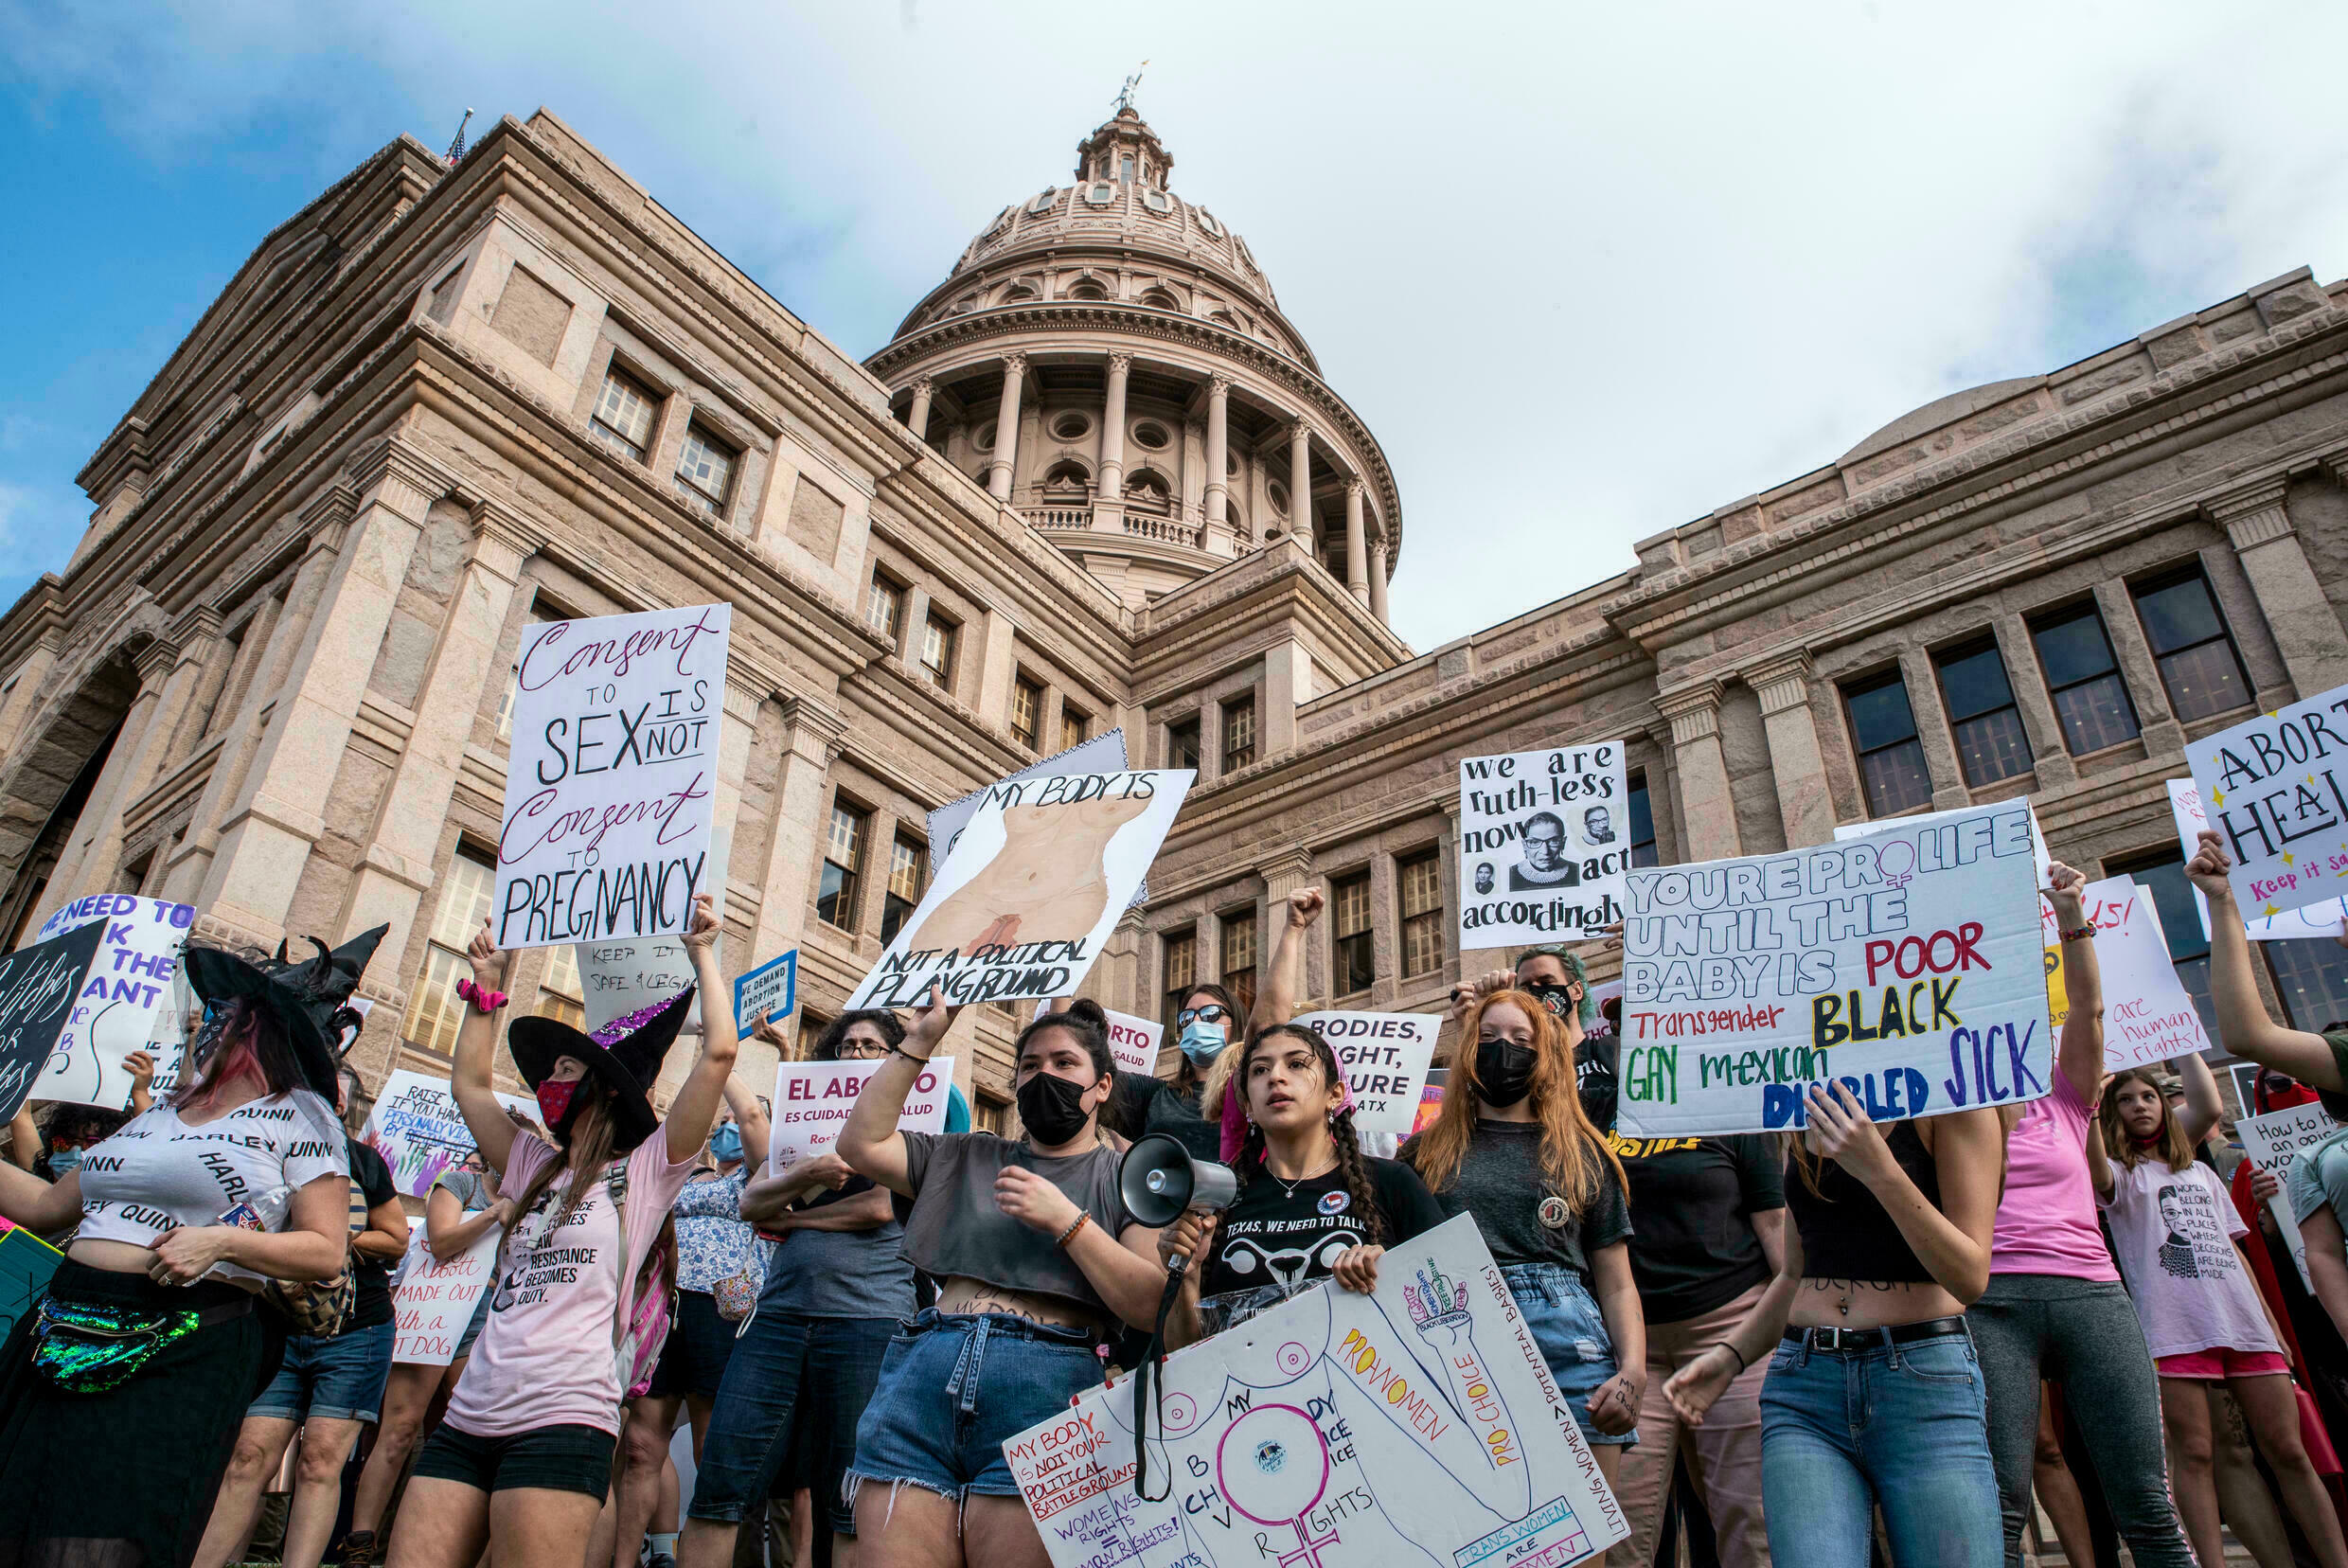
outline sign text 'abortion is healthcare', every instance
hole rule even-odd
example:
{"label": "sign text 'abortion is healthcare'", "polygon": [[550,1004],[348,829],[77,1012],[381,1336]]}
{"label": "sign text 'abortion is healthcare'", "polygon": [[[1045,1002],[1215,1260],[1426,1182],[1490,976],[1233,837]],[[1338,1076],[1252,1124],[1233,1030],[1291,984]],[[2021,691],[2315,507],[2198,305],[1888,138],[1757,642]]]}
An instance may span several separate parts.
{"label": "sign text 'abortion is healthcare'", "polygon": [[1776,1131],[1805,1125],[1805,1094],[1812,1082],[1842,1080],[1877,1121],[2034,1099],[2049,1093],[2052,1051],[2029,811],[2012,801],[1930,824],[1895,824],[1864,838],[1767,856],[1628,872],[1619,1116],[1626,1135],[1655,1137]]}
{"label": "sign text 'abortion is healthcare'", "polygon": [[2186,744],[2186,757],[2211,828],[2219,833],[2233,860],[2229,880],[2245,918],[2269,917],[2330,900],[2348,889],[2348,687],[2339,687]]}
{"label": "sign text 'abortion is healthcare'", "polygon": [[718,604],[545,624],[525,630],[521,646],[494,902],[495,940],[504,949],[631,939],[683,931],[696,893],[709,887],[712,811],[732,606]]}

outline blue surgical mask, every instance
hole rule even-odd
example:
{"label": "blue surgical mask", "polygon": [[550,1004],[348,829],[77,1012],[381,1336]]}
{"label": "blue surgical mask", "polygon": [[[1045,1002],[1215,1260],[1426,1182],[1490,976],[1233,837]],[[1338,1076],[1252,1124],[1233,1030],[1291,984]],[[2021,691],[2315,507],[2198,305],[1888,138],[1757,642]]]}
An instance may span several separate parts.
{"label": "blue surgical mask", "polygon": [[742,1155],[742,1140],[738,1127],[733,1124],[725,1124],[716,1129],[710,1136],[710,1151],[720,1162],[729,1162],[740,1159]]}
{"label": "blue surgical mask", "polygon": [[1194,1066],[1202,1070],[1210,1066],[1225,1048],[1228,1042],[1227,1033],[1221,1025],[1194,1020],[1183,1028],[1178,1042],[1180,1048]]}
{"label": "blue surgical mask", "polygon": [[77,1148],[51,1151],[49,1158],[49,1167],[54,1180],[61,1182],[79,1167],[84,1156],[84,1150]]}

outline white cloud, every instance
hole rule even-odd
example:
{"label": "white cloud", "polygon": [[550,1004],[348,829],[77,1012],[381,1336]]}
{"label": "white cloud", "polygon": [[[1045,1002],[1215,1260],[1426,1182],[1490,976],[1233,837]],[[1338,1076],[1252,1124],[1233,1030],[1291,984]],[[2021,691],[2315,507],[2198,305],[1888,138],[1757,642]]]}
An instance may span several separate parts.
{"label": "white cloud", "polygon": [[1817,466],[1912,406],[1965,384],[2049,368],[2306,261],[2328,280],[2348,261],[2348,189],[2329,17],[2321,7],[2144,5],[1471,7],[1193,4],[1170,28],[1163,11],[1073,13],[1038,5],[470,7],[444,0],[377,14],[328,8],[187,8],[184,25],[122,32],[71,8],[0,21],[0,46],[30,91],[94,94],[118,130],[167,161],[186,140],[313,118],[322,131],[284,155],[344,158],[405,126],[438,146],[465,103],[523,116],[547,103],[792,308],[856,354],[874,350],[1001,204],[1061,178],[1125,73],[1152,58],[1138,101],[1177,157],[1175,185],[1243,231],[1330,379],[1381,438],[1400,480],[1407,535],[1394,601],[1398,629],[1424,649],[1628,565],[1630,542]]}

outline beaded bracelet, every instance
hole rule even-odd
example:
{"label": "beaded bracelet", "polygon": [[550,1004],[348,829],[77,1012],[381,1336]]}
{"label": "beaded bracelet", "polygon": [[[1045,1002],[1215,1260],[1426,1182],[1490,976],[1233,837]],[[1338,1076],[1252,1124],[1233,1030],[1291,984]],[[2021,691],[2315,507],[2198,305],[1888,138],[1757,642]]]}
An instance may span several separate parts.
{"label": "beaded bracelet", "polygon": [[2079,940],[2091,940],[2097,936],[2097,928],[2091,923],[2075,927],[2062,928],[2059,933],[2060,939],[2066,942]]}
{"label": "beaded bracelet", "polygon": [[1076,1219],[1067,1229],[1060,1234],[1056,1242],[1058,1248],[1064,1250],[1073,1238],[1090,1221],[1089,1213],[1080,1211]]}

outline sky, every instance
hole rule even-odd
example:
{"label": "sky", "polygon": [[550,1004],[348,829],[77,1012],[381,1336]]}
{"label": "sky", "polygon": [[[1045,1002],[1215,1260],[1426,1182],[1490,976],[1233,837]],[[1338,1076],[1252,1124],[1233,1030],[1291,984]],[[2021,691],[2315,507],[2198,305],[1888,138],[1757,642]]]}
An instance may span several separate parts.
{"label": "sky", "polygon": [[1173,187],[1242,232],[1328,380],[1381,441],[1402,495],[1403,543],[1391,601],[1396,630],[1423,651],[1630,566],[1633,543],[1824,464],[1912,407],[1968,385],[2055,368],[2305,263],[2328,282],[2348,269],[2348,123],[2339,116],[2333,23],[2318,6],[2139,3],[1491,5],[1235,4],[1087,9],[991,0],[630,5],[91,5],[73,0],[0,0],[0,604],[67,561],[92,508],[72,478],[266,232],[400,133],[443,148],[468,105],[476,129],[547,105],[786,305],[856,358],[874,352],[1005,203],[1070,177],[1075,146],[1145,59],[1137,103],[1175,156]]}

